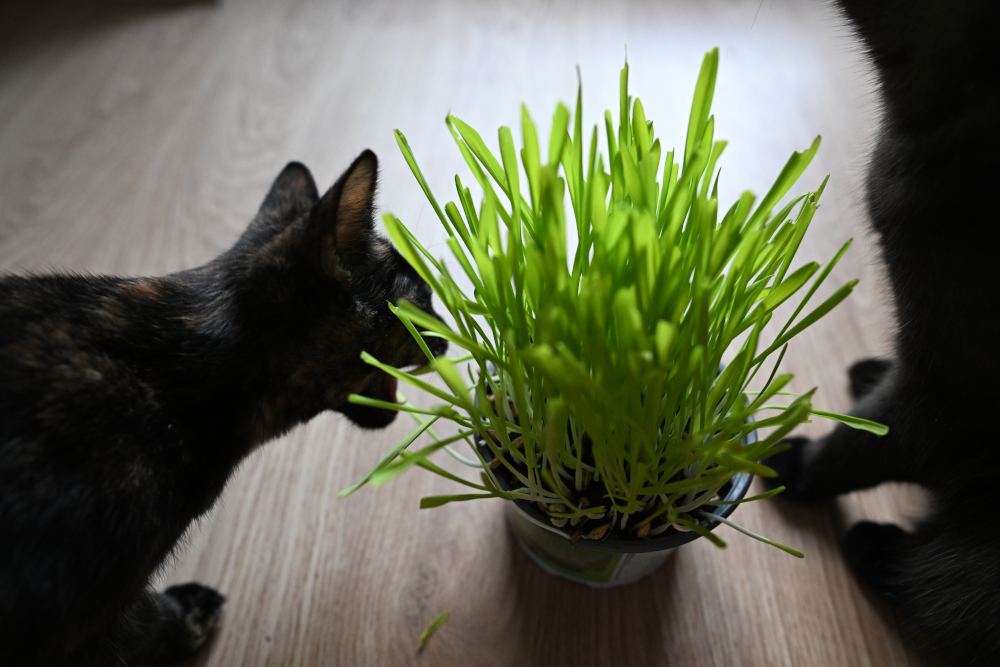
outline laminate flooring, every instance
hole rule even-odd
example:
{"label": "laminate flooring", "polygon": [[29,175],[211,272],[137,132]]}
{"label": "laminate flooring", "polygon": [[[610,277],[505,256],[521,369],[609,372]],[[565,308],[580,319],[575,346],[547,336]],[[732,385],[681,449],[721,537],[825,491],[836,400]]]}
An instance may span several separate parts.
{"label": "laminate flooring", "polygon": [[[160,2],[152,0],[4,3],[0,12],[0,271],[61,269],[122,274],[160,274],[203,263],[231,244],[254,213],[274,175],[291,159],[305,162],[325,189],[363,148],[373,148],[381,159],[380,208],[400,216],[438,255],[446,252],[436,220],[397,149],[392,129],[404,131],[439,199],[451,199],[453,175],[467,173],[442,121],[450,110],[495,142],[495,128],[506,123],[519,136],[520,103],[525,101],[545,133],[556,102],[575,100],[578,64],[584,85],[585,127],[602,121],[603,109],[617,110],[618,74],[628,53],[631,92],[641,98],[665,145],[681,148],[694,84],[703,52],[718,44],[722,60],[715,99],[716,135],[731,142],[722,160],[721,198],[725,207],[745,188],[763,194],[789,155],[823,134],[823,147],[796,190],[814,189],[828,173],[830,184],[797,261],[826,260],[851,236],[855,244],[830,278],[830,289],[852,278],[862,279],[853,296],[791,345],[782,365],[800,391],[819,385],[816,406],[839,411],[849,408],[845,368],[855,358],[888,353],[891,307],[859,201],[864,157],[878,119],[870,71],[849,31],[823,2],[802,0],[606,0],[602,2],[433,0]],[[640,583],[614,590],[593,590],[544,575],[518,550],[505,528],[502,501],[463,503],[421,512],[420,496],[453,492],[453,484],[420,471],[343,499],[333,494],[361,478],[410,427],[402,417],[385,432],[363,432],[329,413],[259,450],[238,470],[217,506],[194,526],[156,584],[195,580],[217,588],[229,598],[218,636],[194,665],[700,666],[775,665],[919,665],[928,660],[907,649],[890,614],[853,579],[837,550],[837,535],[859,518],[908,522],[926,501],[916,489],[891,485],[807,510],[770,500],[740,507],[734,519],[807,553],[802,561],[720,526],[729,547],[721,551],[702,539],[684,547],[658,572]],[[446,609],[452,617],[419,653],[416,640],[429,622]],[[802,429],[813,436],[831,427],[818,421]]]}

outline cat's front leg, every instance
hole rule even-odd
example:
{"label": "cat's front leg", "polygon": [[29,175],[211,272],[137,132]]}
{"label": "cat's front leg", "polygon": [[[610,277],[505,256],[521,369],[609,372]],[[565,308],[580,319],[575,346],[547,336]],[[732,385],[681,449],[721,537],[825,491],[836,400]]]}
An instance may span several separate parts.
{"label": "cat's front leg", "polygon": [[899,614],[910,637],[919,647],[936,646],[945,663],[963,667],[1000,665],[1000,635],[996,631],[996,620],[1000,615],[1000,600],[995,593],[1000,587],[1000,548],[996,539],[983,533],[983,527],[993,527],[980,516],[963,514],[960,505],[922,519],[912,533],[892,524],[879,524],[865,521],[854,525],[842,539],[842,548],[846,559],[857,577],[882,598]]}
{"label": "cat's front leg", "polygon": [[902,583],[902,562],[908,553],[919,546],[916,537],[894,524],[880,524],[864,520],[852,526],[841,540],[841,547],[846,559],[857,576],[883,597],[894,601],[907,594],[906,588]]}
{"label": "cat's front leg", "polygon": [[161,593],[154,594],[159,608],[159,623],[151,637],[151,641],[144,647],[137,660],[140,664],[159,665],[168,665],[188,659],[204,647],[213,635],[221,616],[221,607],[226,599],[215,590],[195,583],[171,586]]}
{"label": "cat's front leg", "polygon": [[856,362],[849,367],[848,372],[850,390],[854,399],[859,399],[872,393],[882,382],[886,381],[893,367],[893,363],[887,359],[869,358]]}
{"label": "cat's front leg", "polygon": [[97,654],[115,657],[115,664],[122,660],[131,665],[170,665],[186,660],[202,649],[212,637],[220,619],[224,597],[213,589],[193,583],[168,588],[162,592],[144,591],[119,617],[118,623],[111,632],[99,641],[105,648],[97,650]]}
{"label": "cat's front leg", "polygon": [[[105,622],[98,620],[99,629],[81,640],[77,638],[77,646],[64,654],[56,648],[55,658],[15,661],[15,665],[55,664],[69,666],[111,667],[121,665],[141,666],[170,665],[189,659],[204,647],[212,637],[220,619],[224,597],[213,589],[192,583],[171,587],[162,592],[144,590],[131,602],[116,612]],[[4,655],[5,647],[0,647],[0,655]]]}
{"label": "cat's front leg", "polygon": [[840,494],[875,486],[886,481],[916,481],[916,471],[910,469],[918,463],[905,450],[906,433],[899,426],[906,423],[902,418],[906,402],[899,397],[898,386],[889,364],[870,360],[852,366],[850,373],[852,387],[856,392],[864,394],[851,411],[852,415],[887,425],[890,430],[885,437],[839,424],[825,437],[815,440],[799,437],[786,439],[791,449],[762,461],[778,473],[778,477],[764,480],[772,487],[785,486],[786,490],[782,495],[785,499],[800,502],[819,502]]}

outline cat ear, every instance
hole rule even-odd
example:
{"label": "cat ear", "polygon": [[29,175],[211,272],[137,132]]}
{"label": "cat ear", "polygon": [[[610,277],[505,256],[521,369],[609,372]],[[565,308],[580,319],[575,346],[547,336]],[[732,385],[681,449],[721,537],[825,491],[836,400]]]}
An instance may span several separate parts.
{"label": "cat ear", "polygon": [[354,260],[369,252],[375,232],[373,217],[374,203],[377,181],[377,158],[371,150],[365,150],[344,173],[313,209],[309,225],[319,238],[320,265],[325,273],[336,280],[345,280],[349,275],[349,267]]}
{"label": "cat ear", "polygon": [[313,178],[307,167],[297,162],[289,162],[276,178],[249,227],[249,231],[279,231],[293,221],[307,214],[320,198]]}

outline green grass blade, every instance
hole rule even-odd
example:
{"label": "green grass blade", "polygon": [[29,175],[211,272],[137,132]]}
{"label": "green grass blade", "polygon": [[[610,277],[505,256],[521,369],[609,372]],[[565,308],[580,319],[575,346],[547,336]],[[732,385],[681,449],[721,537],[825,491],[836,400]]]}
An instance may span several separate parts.
{"label": "green grass blade", "polygon": [[438,507],[453,502],[459,502],[478,499],[501,497],[497,494],[493,493],[486,493],[484,494],[465,494],[451,495],[429,496],[421,498],[420,503],[420,509],[428,509]]}
{"label": "green grass blade", "polygon": [[770,311],[775,309],[799,290],[804,284],[819,268],[819,264],[814,261],[801,267],[797,270],[779,285],[771,290],[767,297],[762,301],[762,308],[766,311]]}
{"label": "green grass blade", "polygon": [[847,283],[839,289],[835,293],[779,338],[769,347],[767,351],[754,359],[753,364],[757,364],[787,342],[796,335],[825,315],[849,295],[858,281],[854,280]]}
{"label": "green grass blade", "polygon": [[405,136],[400,130],[396,129],[394,133],[398,145],[407,163],[432,207],[444,226],[448,229],[448,222],[445,217],[421,171]]}
{"label": "green grass blade", "polygon": [[440,628],[450,618],[451,612],[450,610],[443,612],[431,622],[431,624],[424,630],[419,639],[419,645],[421,650],[426,643]]}
{"label": "green grass blade", "polygon": [[728,519],[718,515],[702,511],[701,515],[707,519],[713,519],[719,521],[736,530],[748,536],[775,547],[798,558],[803,558],[804,554],[800,551],[773,541],[751,531]]}
{"label": "green grass blade", "polygon": [[732,505],[755,501],[772,497],[784,491],[786,487],[780,486],[763,493],[737,500],[725,500],[711,501],[706,504],[715,505]]}
{"label": "green grass blade", "polygon": [[779,175],[769,192],[765,195],[751,219],[757,219],[767,215],[789,190],[809,165],[819,148],[822,137],[817,136],[812,145],[804,151],[793,153]]}
{"label": "green grass blade", "polygon": [[889,427],[879,423],[858,417],[820,410],[813,409],[809,412],[813,415],[840,422],[846,424],[852,428],[869,432],[879,436],[887,435],[889,431]]}
{"label": "green grass blade", "polygon": [[349,487],[338,492],[336,496],[341,497],[346,496],[351,494],[363,486],[371,480],[372,476],[389,465],[404,450],[437,421],[439,417],[434,416],[421,424],[402,441],[393,448],[363,480]]}
{"label": "green grass blade", "polygon": [[695,532],[699,535],[707,539],[720,548],[724,548],[727,546],[725,542],[711,531],[697,523],[692,521],[689,521],[678,516],[674,521],[679,524],[684,526]]}
{"label": "green grass blade", "polygon": [[478,132],[455,116],[449,116],[452,122],[466,144],[497,184],[509,194],[506,189],[506,176],[500,163],[485,144]]}
{"label": "green grass blade", "polygon": [[696,87],[689,120],[687,139],[685,143],[684,162],[685,167],[691,162],[696,145],[701,141],[703,131],[707,123],[713,98],[718,68],[718,49],[714,48],[704,56]]}

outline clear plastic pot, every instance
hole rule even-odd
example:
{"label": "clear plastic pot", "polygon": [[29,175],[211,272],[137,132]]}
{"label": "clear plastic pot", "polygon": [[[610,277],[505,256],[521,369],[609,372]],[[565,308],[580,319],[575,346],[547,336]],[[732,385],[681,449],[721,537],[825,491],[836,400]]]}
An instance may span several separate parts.
{"label": "clear plastic pot", "polygon": [[[577,529],[568,525],[562,528],[554,526],[547,515],[530,502],[519,500],[508,502],[507,518],[510,529],[522,550],[542,569],[552,574],[593,587],[612,587],[633,583],[655,571],[674,553],[674,549],[700,537],[697,533],[668,530],[660,535],[645,539],[617,539],[593,540],[581,539],[573,544],[570,539]],[[732,501],[744,498],[754,477],[749,473],[738,473],[723,490],[722,499]],[[739,505],[714,505],[713,513],[727,518]],[[492,452],[477,436],[477,446],[487,462],[493,458]],[[743,439],[742,444],[747,445],[757,442],[756,431],[752,431]],[[721,522],[701,520],[700,524],[711,530]],[[511,490],[502,477],[497,476],[504,490]]]}

